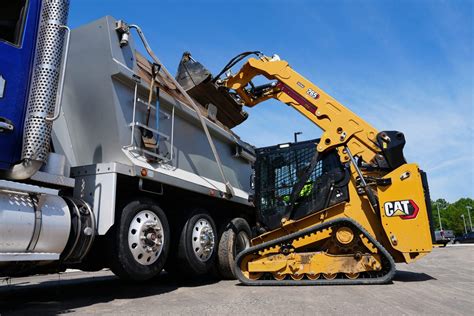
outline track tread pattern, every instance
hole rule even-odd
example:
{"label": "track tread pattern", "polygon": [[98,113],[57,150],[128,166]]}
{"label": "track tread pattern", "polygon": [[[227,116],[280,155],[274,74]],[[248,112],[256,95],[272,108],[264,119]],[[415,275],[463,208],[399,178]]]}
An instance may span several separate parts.
{"label": "track tread pattern", "polygon": [[[396,272],[395,263],[392,257],[384,247],[359,224],[351,218],[338,218],[300,231],[292,234],[275,239],[247,249],[238,255],[235,262],[236,266],[235,268],[236,276],[241,283],[245,285],[264,286],[266,285],[273,286],[279,285],[284,286],[307,285],[348,285],[385,284],[390,282],[393,278]],[[287,243],[294,240],[325,229],[342,224],[352,226],[356,228],[379,250],[385,264],[388,265],[388,270],[384,275],[370,278],[346,279],[336,279],[330,280],[324,279],[308,280],[310,279],[298,280],[264,280],[266,279],[251,280],[247,279],[243,274],[240,268],[240,264],[246,255],[257,254],[262,250],[270,248],[283,243]]]}

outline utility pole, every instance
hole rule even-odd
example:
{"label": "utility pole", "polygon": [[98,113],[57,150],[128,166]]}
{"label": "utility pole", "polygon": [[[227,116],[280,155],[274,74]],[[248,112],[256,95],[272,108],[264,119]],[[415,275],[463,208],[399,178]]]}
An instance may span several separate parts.
{"label": "utility pole", "polygon": [[438,215],[440,227],[440,231],[441,231],[443,230],[442,225],[440,214],[439,204],[437,204]]}
{"label": "utility pole", "polygon": [[465,230],[465,234],[467,234],[467,228],[464,214],[461,214],[461,216],[463,220]]}
{"label": "utility pole", "polygon": [[303,132],[294,132],[294,142],[297,143],[298,134],[299,135],[303,134],[301,133]]}
{"label": "utility pole", "polygon": [[467,206],[466,209],[467,207],[469,220],[470,228],[471,233],[473,230],[472,226],[472,222],[470,212],[472,208],[471,206]]}

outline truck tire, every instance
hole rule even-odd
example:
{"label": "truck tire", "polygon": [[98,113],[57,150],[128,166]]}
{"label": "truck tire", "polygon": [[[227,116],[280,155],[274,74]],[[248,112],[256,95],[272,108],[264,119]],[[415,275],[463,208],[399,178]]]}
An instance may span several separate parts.
{"label": "truck tire", "polygon": [[173,264],[168,266],[168,271],[175,275],[178,273],[184,276],[191,275],[201,275],[207,273],[214,266],[217,250],[217,236],[215,223],[210,215],[204,211],[197,211],[186,221],[181,231],[177,247],[177,256],[172,260]]}
{"label": "truck tire", "polygon": [[162,270],[168,256],[170,241],[170,232],[168,222],[166,216],[160,207],[150,200],[138,200],[131,202],[124,207],[120,216],[111,234],[110,239],[111,244],[109,248],[111,252],[110,263],[111,270],[118,276],[123,279],[138,281],[148,280],[158,275]]}
{"label": "truck tire", "polygon": [[217,263],[220,276],[224,279],[235,279],[235,257],[242,251],[250,246],[251,230],[249,225],[245,219],[241,218],[233,218],[226,226],[220,237],[218,248],[218,263]]}

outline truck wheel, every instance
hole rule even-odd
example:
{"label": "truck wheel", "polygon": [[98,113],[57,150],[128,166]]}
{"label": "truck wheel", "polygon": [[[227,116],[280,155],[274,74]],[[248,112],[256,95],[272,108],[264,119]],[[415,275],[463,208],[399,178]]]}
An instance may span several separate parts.
{"label": "truck wheel", "polygon": [[169,270],[173,270],[177,267],[180,273],[189,274],[194,274],[198,275],[207,273],[212,268],[215,261],[217,244],[216,235],[216,227],[214,222],[210,215],[205,212],[201,212],[190,217],[186,222],[181,232],[178,246],[177,265]]}
{"label": "truck wheel", "polygon": [[242,251],[251,246],[250,245],[251,230],[249,225],[245,219],[241,218],[234,218],[226,226],[220,238],[218,249],[218,267],[221,277],[225,279],[235,279],[235,257]]}
{"label": "truck wheel", "polygon": [[165,213],[153,201],[147,200],[134,201],[125,206],[119,220],[111,237],[112,242],[111,249],[112,253],[111,262],[111,269],[115,274],[124,279],[135,280],[148,280],[159,274],[163,268],[169,251],[169,246],[170,234],[168,222]]}

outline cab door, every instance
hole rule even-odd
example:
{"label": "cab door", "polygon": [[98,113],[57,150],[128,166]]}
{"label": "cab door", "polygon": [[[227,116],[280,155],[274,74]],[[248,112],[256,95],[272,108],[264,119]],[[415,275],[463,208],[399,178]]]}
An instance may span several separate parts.
{"label": "cab door", "polygon": [[0,169],[8,169],[21,159],[23,131],[31,76],[35,52],[36,40],[41,8],[41,0],[17,0],[13,1],[0,1],[0,150]]}

